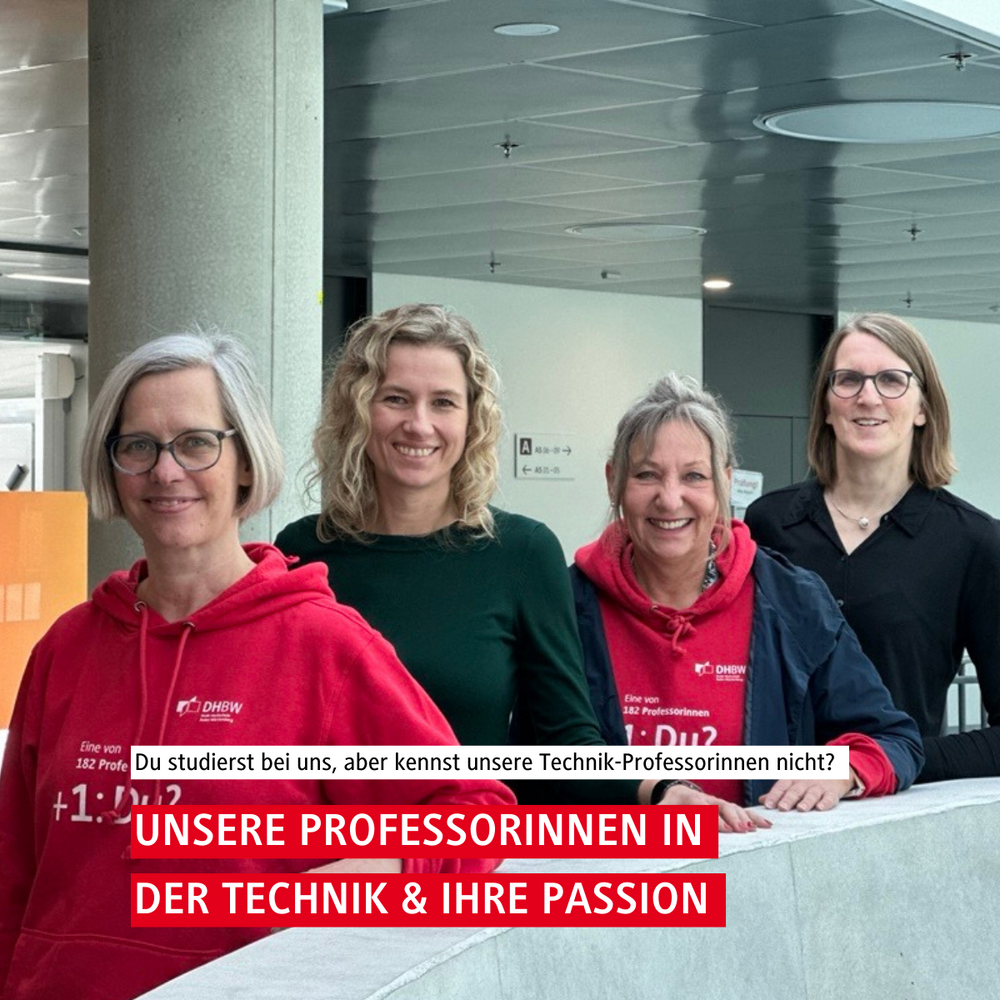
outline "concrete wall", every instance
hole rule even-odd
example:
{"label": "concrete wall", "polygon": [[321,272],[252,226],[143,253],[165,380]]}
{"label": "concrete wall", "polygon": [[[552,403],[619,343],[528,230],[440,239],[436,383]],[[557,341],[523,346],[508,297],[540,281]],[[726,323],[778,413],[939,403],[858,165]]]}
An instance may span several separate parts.
{"label": "concrete wall", "polygon": [[[556,532],[569,560],[576,548],[597,536],[604,525],[608,508],[603,469],[618,420],[628,405],[662,374],[670,369],[702,377],[702,322],[700,301],[523,286],[376,273],[372,279],[372,308],[377,311],[407,302],[422,301],[449,305],[469,319],[481,334],[501,374],[506,431],[501,448],[501,488],[496,505],[543,520]],[[579,460],[579,476],[574,481],[528,481],[514,478],[513,434],[572,433]]]}
{"label": "concrete wall", "polygon": [[292,928],[212,962],[149,993],[149,1000],[196,1000],[225,996],[267,1000],[439,1000],[443,998],[581,1000],[669,997],[673,1000],[947,1000],[979,1000],[996,994],[1000,910],[996,903],[997,839],[983,834],[1000,823],[1000,778],[922,785],[894,797],[842,803],[827,813],[773,815],[775,828],[748,836],[721,836],[717,861],[574,859],[506,862],[500,872],[515,875],[653,872],[726,873],[726,928],[661,927],[600,929],[594,927],[448,928],[397,927]]}
{"label": "concrete wall", "polygon": [[906,316],[926,338],[939,365],[951,408],[953,445],[960,470],[951,487],[953,492],[996,517],[1000,516],[1000,468],[996,460],[998,435],[1000,431],[1000,412],[997,405],[997,376],[1000,371],[1000,324],[969,323]]}

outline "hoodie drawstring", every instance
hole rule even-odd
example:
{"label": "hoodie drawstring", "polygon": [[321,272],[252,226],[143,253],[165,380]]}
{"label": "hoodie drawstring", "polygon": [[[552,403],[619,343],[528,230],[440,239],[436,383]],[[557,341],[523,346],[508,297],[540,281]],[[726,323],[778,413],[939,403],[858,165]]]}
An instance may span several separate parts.
{"label": "hoodie drawstring", "polygon": [[673,614],[666,618],[665,630],[670,639],[672,656],[678,657],[684,654],[684,649],[680,644],[682,640],[694,637],[697,633],[697,629],[691,622],[690,617],[682,614]]}
{"label": "hoodie drawstring", "polygon": [[[138,745],[144,732],[148,708],[147,643],[149,619],[148,606],[140,600],[134,605],[140,616],[139,650],[140,703],[137,726],[130,746]],[[179,642],[156,743],[162,746],[174,692],[187,640],[196,626],[191,622],[185,622]],[[108,822],[119,822],[130,814],[132,803],[132,777],[130,768],[127,774],[121,795],[113,808],[102,813],[102,819]],[[160,792],[161,781],[157,778],[151,802],[156,805]],[[130,859],[130,845],[122,852],[122,859]]]}
{"label": "hoodie drawstring", "polygon": [[[173,670],[164,704],[159,731],[157,736],[156,745],[163,745],[166,730],[168,722],[177,680],[179,674],[184,650],[188,639],[195,629],[194,622],[186,621],[183,626],[184,630],[181,635]],[[161,779],[157,777],[154,787],[152,801],[154,805],[159,803],[161,784]]]}
{"label": "hoodie drawstring", "polygon": [[[139,601],[133,606],[140,615],[139,652],[140,699],[137,727],[129,747],[139,743],[145,725],[148,703],[148,691],[146,661],[146,649],[148,626],[148,607],[144,602]],[[121,795],[112,808],[102,813],[102,819],[108,822],[117,822],[130,813],[132,782],[130,767],[125,779],[125,783]]]}

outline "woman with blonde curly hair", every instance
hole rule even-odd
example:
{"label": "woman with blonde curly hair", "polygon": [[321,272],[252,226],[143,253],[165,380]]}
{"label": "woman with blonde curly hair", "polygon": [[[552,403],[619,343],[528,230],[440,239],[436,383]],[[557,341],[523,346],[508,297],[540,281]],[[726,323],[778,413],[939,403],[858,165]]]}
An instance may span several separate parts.
{"label": "woman with blonde curly hair", "polygon": [[[321,512],[286,527],[275,541],[280,549],[307,562],[324,561],[337,597],[358,609],[393,643],[402,661],[438,704],[463,744],[506,744],[511,715],[517,705],[518,741],[551,744],[599,744],[603,742],[587,693],[571,595],[560,543],[544,524],[488,506],[497,482],[497,444],[501,430],[497,374],[470,322],[441,306],[417,304],[401,306],[362,320],[350,330],[325,391],[321,422],[314,438],[318,482],[322,491]],[[595,793],[634,800],[636,786],[615,782],[617,791]]]}

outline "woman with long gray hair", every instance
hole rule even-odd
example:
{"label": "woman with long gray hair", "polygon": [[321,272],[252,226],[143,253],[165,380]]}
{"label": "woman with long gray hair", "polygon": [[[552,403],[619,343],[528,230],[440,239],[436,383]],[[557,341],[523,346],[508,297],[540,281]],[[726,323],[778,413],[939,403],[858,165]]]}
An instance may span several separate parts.
{"label": "woman with long gray hair", "polygon": [[607,725],[616,724],[619,742],[634,745],[847,745],[850,749],[850,777],[838,780],[817,775],[774,783],[707,780],[702,788],[683,781],[662,781],[652,794],[674,804],[718,804],[721,831],[750,831],[770,823],[745,807],[757,803],[782,811],[832,808],[841,798],[892,793],[911,785],[923,761],[920,740],[912,720],[896,708],[820,578],[756,547],[743,523],[729,518],[729,489],[734,460],[732,428],[721,403],[694,380],[670,373],[621,417],[606,474],[613,519],[600,539],[578,551],[571,571],[588,675],[603,680],[591,693]]}

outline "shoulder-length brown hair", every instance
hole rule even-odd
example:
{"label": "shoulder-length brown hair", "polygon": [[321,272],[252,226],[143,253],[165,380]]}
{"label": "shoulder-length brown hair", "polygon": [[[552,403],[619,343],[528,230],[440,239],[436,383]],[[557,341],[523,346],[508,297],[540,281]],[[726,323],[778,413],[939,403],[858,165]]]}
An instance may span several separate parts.
{"label": "shoulder-length brown hair", "polygon": [[826,420],[828,413],[827,401],[828,377],[834,367],[837,350],[844,339],[851,333],[859,332],[874,336],[900,357],[916,377],[926,419],[925,425],[915,427],[910,459],[910,474],[917,482],[930,489],[946,486],[957,470],[950,444],[950,418],[948,402],[939,372],[928,345],[916,329],[899,317],[884,313],[868,313],[854,316],[844,323],[831,337],[820,360],[813,389],[808,440],[808,458],[821,486],[832,486],[837,480],[835,434]]}
{"label": "shoulder-length brown hair", "polygon": [[468,388],[469,418],[464,452],[451,472],[451,496],[458,514],[458,523],[485,535],[493,534],[493,516],[488,505],[496,489],[498,473],[497,446],[502,428],[498,375],[471,323],[461,316],[437,305],[413,304],[400,306],[360,320],[349,329],[324,390],[321,419],[312,441],[317,468],[309,483],[320,487],[321,511],[316,533],[323,542],[345,536],[364,541],[380,517],[373,464],[365,451],[371,434],[370,404],[386,373],[389,348],[396,343],[446,348],[455,352],[462,363]]}

